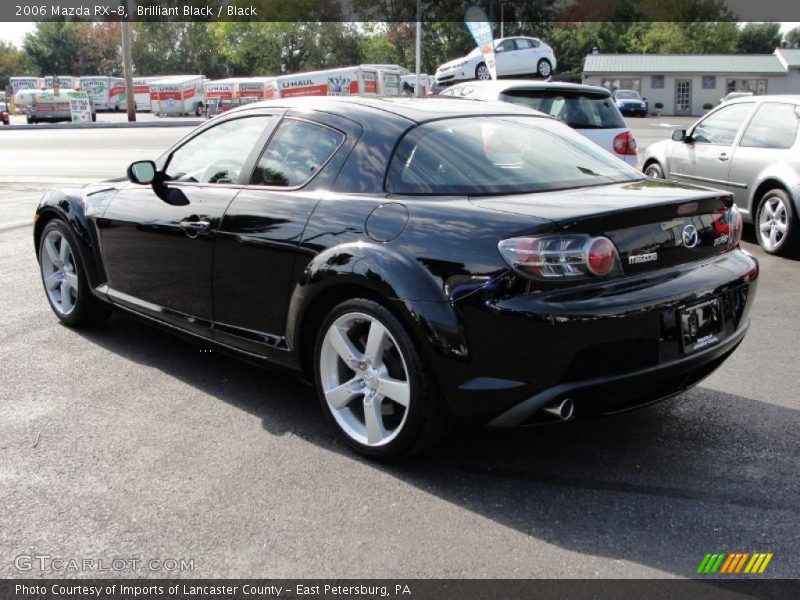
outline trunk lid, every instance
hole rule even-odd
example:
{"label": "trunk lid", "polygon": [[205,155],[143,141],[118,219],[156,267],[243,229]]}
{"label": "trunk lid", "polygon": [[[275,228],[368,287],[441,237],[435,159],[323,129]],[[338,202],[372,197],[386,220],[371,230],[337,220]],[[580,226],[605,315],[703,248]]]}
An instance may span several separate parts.
{"label": "trunk lid", "polygon": [[702,187],[646,178],[639,181],[568,190],[504,196],[469,198],[472,203],[483,208],[548,219],[554,223],[554,233],[582,233],[609,238],[617,248],[624,273],[633,274],[704,259],[722,253],[730,248],[728,213],[732,205],[732,196],[728,193]]}

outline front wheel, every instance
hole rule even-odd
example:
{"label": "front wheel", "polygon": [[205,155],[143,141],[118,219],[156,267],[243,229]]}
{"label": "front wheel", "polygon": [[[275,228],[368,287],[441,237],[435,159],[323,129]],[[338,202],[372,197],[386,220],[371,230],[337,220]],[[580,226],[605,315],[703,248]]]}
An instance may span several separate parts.
{"label": "front wheel", "polygon": [[483,62],[482,62],[476,66],[475,75],[476,80],[492,80],[491,73],[487,65]]}
{"label": "front wheel", "polygon": [[543,58],[538,61],[537,66],[537,75],[540,77],[545,78],[551,75],[552,71],[552,67],[550,61]]}
{"label": "front wheel", "polygon": [[395,458],[424,450],[441,440],[448,431],[448,419],[434,382],[405,327],[382,305],[368,299],[354,299],[341,303],[331,311],[324,321],[319,333],[315,349],[315,378],[322,407],[342,439],[359,453],[374,458]]}
{"label": "front wheel", "polygon": [[662,167],[656,162],[650,162],[645,168],[644,173],[647,177],[657,179],[665,179]]}
{"label": "front wheel", "polygon": [[39,259],[41,276],[46,296],[52,310],[63,323],[72,326],[86,326],[103,320],[111,313],[99,300],[92,295],[82,262],[78,252],[76,239],[66,224],[56,219],[47,223],[41,235],[39,246]]}
{"label": "front wheel", "polygon": [[798,221],[792,200],[783,189],[773,189],[764,194],[759,204],[756,219],[756,232],[759,245],[768,253],[783,256],[789,256],[796,253],[800,244],[800,237]]}

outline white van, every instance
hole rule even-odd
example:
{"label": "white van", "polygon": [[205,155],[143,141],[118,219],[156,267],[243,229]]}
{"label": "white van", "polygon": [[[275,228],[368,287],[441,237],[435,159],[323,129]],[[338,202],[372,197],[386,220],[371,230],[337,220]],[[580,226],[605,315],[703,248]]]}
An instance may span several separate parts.
{"label": "white van", "polygon": [[201,116],[205,108],[205,96],[204,87],[205,77],[201,75],[177,75],[162,78],[150,84],[150,96],[151,112],[160,115],[192,115]]}
{"label": "white van", "polygon": [[120,111],[126,108],[125,82],[123,78],[100,76],[89,76],[80,78],[80,90],[88,94],[96,110]]}

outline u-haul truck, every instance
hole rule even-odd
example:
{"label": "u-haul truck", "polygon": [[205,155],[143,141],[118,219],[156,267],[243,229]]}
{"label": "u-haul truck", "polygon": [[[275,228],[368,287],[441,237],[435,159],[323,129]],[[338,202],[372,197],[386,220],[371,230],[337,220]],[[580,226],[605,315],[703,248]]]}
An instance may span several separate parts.
{"label": "u-haul truck", "polygon": [[150,76],[146,77],[133,77],[133,86],[135,107],[137,111],[149,112],[151,108],[150,86],[151,84],[164,78],[163,76]]}
{"label": "u-haul truck", "polygon": [[80,79],[81,78],[67,75],[55,76],[57,77],[49,76],[44,77],[44,85],[45,89],[55,89],[56,85],[59,89],[80,91]]}
{"label": "u-haul truck", "polygon": [[343,68],[280,76],[275,80],[276,97],[282,98],[297,96],[347,96],[352,95],[369,96],[378,94],[377,69],[360,67],[349,67]]}
{"label": "u-haul truck", "polygon": [[150,94],[151,112],[160,115],[187,115],[192,114],[200,116],[205,108],[204,75],[179,75],[162,78],[150,84]]}
{"label": "u-haul truck", "polygon": [[118,111],[126,108],[125,82],[123,78],[100,76],[88,76],[80,78],[80,90],[88,94],[96,110]]}
{"label": "u-haul truck", "polygon": [[255,77],[251,78],[243,78],[238,81],[238,92],[240,104],[246,104],[274,98],[276,93],[275,81],[276,77]]}
{"label": "u-haul truck", "polygon": [[16,94],[19,90],[27,90],[44,89],[44,79],[39,77],[27,76],[14,76],[9,78],[9,82],[12,89],[12,94]]}

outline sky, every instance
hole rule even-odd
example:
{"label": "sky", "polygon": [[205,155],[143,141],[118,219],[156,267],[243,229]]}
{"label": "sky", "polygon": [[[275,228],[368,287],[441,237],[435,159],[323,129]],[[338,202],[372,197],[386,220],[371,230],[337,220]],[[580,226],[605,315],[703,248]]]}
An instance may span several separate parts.
{"label": "sky", "polygon": [[[34,27],[34,23],[30,22],[13,23],[9,22],[0,22],[0,40],[10,42],[20,47],[26,33],[33,31]],[[785,32],[795,27],[800,26],[800,22],[782,22],[781,32]]]}

